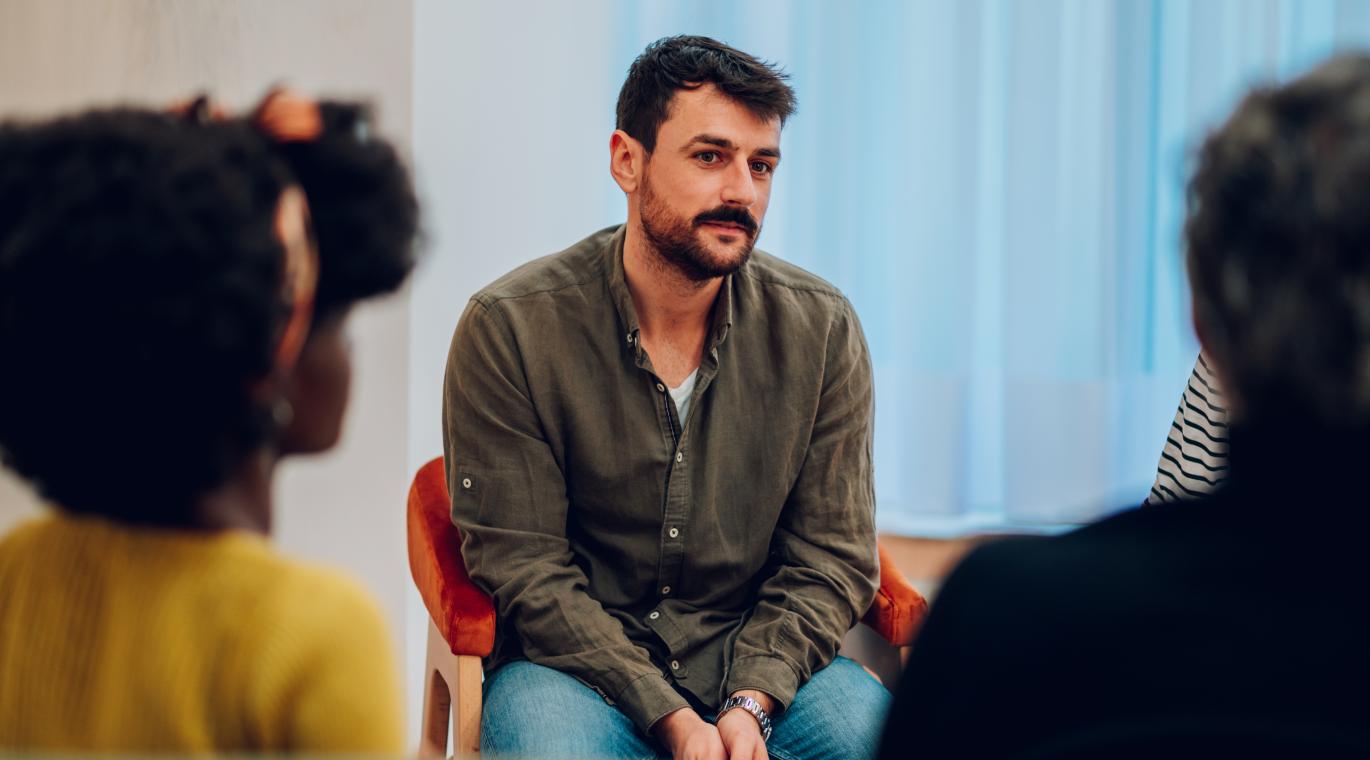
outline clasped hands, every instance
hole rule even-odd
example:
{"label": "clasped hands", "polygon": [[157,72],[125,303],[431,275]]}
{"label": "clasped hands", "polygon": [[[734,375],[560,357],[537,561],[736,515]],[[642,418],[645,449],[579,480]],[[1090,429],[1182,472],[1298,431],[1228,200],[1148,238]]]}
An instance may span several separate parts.
{"label": "clasped hands", "polygon": [[[691,708],[682,708],[663,717],[653,727],[653,733],[670,751],[675,760],[768,760],[768,753],[756,717],[742,709],[732,709],[719,718],[716,724],[710,724]],[[757,700],[769,715],[774,712],[775,702],[769,695],[753,690],[742,690],[737,693]]]}

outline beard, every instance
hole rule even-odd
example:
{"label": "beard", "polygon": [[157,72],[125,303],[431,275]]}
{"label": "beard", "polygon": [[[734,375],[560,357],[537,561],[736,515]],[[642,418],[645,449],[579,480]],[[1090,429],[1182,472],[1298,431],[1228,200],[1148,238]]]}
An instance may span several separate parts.
{"label": "beard", "polygon": [[[645,238],[663,263],[675,269],[691,282],[702,282],[731,274],[741,268],[748,261],[761,227],[748,211],[738,207],[722,206],[704,212],[688,220],[675,214],[652,190],[650,180],[644,176],[640,212],[641,222]],[[736,224],[744,229],[737,233],[743,240],[731,255],[715,253],[706,246],[699,228],[707,222],[722,222]]]}

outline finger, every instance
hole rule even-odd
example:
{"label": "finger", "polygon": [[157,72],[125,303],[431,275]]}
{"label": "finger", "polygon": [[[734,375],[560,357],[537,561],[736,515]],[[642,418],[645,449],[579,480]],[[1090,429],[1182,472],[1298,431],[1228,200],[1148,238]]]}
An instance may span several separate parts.
{"label": "finger", "polygon": [[739,746],[733,755],[739,760],[767,760],[767,755],[764,743],[757,737],[748,736],[743,742],[739,742]]}
{"label": "finger", "polygon": [[[757,760],[765,757],[764,745],[757,741],[756,737],[744,735],[736,738],[732,744],[727,747],[729,760]],[[758,755],[758,747],[763,751]]]}
{"label": "finger", "polygon": [[710,744],[714,751],[710,753],[713,760],[729,760],[731,752],[722,739],[720,734],[719,736],[716,731],[714,736],[715,740]]}

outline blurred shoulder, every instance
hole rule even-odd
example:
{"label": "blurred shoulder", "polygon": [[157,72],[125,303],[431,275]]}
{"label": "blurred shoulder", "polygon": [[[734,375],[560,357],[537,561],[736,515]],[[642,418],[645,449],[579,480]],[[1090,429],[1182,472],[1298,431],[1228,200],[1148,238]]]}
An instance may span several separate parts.
{"label": "blurred shoulder", "polygon": [[1017,537],[991,540],[974,550],[956,567],[944,587],[944,593],[973,596],[976,600],[1001,599],[1000,613],[1010,614],[1070,609],[1080,604],[1108,605],[1123,599],[1132,591],[1149,592],[1165,567],[1182,561],[1191,546],[1204,546],[1213,513],[1206,503],[1177,502],[1128,509],[1070,532],[1052,537]]}
{"label": "blurred shoulder", "polygon": [[363,625],[380,630],[384,630],[383,615],[373,596],[360,581],[340,569],[288,557],[274,552],[260,556],[260,570],[269,573],[270,583],[263,583],[264,599],[263,613],[297,622],[301,627],[327,629],[338,624],[353,626]]}

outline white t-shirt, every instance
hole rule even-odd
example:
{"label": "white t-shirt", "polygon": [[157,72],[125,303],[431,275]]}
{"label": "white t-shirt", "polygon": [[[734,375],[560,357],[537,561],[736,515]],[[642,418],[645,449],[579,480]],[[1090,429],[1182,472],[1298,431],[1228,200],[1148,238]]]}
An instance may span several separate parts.
{"label": "white t-shirt", "polygon": [[670,389],[670,393],[675,403],[681,426],[688,419],[688,415],[691,397],[697,380],[698,368],[689,374],[678,387]]}

